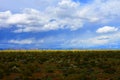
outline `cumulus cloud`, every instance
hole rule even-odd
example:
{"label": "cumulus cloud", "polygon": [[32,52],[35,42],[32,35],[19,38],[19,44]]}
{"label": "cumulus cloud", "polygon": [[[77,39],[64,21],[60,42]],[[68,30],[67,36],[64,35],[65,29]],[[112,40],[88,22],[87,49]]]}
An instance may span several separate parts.
{"label": "cumulus cloud", "polygon": [[9,26],[6,22],[7,19],[11,17],[10,16],[13,14],[9,11],[4,11],[6,12],[0,12],[0,28],[6,27],[10,27]]}
{"label": "cumulus cloud", "polygon": [[61,2],[58,2],[58,4],[60,7],[65,9],[66,8],[77,8],[75,7],[79,6],[79,4],[75,2],[74,2],[71,0],[61,0]]}
{"label": "cumulus cloud", "polygon": [[[35,32],[46,31],[53,30],[62,29],[66,29],[75,30],[81,28],[83,24],[81,19],[73,17],[74,18],[70,18],[70,16],[73,16],[68,14],[74,11],[73,10],[80,4],[74,2],[71,0],[61,0],[63,1],[59,1],[57,6],[53,8],[51,7],[49,7],[50,10],[54,10],[53,11],[49,11],[48,8],[44,11],[42,12],[35,9],[26,9],[21,12],[22,13],[17,13],[13,14],[12,12],[8,12],[12,14],[4,20],[5,21],[0,22],[0,24],[4,24],[2,23],[5,22],[3,23],[8,25],[6,26],[10,26],[14,25],[18,28],[12,32],[18,33],[23,32]],[[3,14],[7,12],[3,12],[2,14],[1,12],[1,15],[5,15]],[[55,11],[56,13],[55,15],[54,13]],[[51,14],[49,13],[53,13],[54,14]]]}
{"label": "cumulus cloud", "polygon": [[110,26],[105,26],[100,28],[95,32],[100,33],[105,33],[114,32],[118,31],[118,28]]}
{"label": "cumulus cloud", "polygon": [[[12,32],[18,33],[23,32],[37,32],[53,30],[64,29],[76,30],[79,29],[84,26],[84,24],[96,22],[103,23],[108,23],[119,18],[120,18],[120,7],[115,7],[120,5],[120,0],[105,0],[107,1],[101,0],[95,0],[92,2],[88,4],[86,2],[86,5],[81,5],[81,3],[79,2],[75,2],[72,0],[58,0],[54,2],[56,3],[55,4],[49,3],[53,5],[46,6],[44,10],[42,10],[42,11],[34,9],[25,9],[22,11],[18,13],[13,13],[10,11],[0,12],[0,28],[11,27],[13,26],[17,28]],[[48,0],[46,1],[50,2]]]}

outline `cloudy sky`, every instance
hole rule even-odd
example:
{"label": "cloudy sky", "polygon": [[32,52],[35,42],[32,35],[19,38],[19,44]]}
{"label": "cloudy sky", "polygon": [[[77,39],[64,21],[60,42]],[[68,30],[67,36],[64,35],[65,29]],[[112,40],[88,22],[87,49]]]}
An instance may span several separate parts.
{"label": "cloudy sky", "polygon": [[65,49],[69,48],[80,49],[120,49],[120,5],[120,0],[0,0],[0,48],[26,48],[30,49],[43,48],[61,48]]}

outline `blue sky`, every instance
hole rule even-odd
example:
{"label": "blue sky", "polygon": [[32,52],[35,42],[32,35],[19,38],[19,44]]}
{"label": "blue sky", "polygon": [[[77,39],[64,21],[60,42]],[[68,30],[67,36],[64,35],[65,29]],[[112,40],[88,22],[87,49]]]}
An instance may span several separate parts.
{"label": "blue sky", "polygon": [[120,23],[120,8],[119,3],[120,5],[120,0],[28,0],[0,0],[0,48],[22,49],[27,48],[27,49],[48,48],[54,48],[52,49],[60,48],[65,49],[69,48],[78,49],[120,49],[119,40],[120,42],[120,27],[119,29]]}

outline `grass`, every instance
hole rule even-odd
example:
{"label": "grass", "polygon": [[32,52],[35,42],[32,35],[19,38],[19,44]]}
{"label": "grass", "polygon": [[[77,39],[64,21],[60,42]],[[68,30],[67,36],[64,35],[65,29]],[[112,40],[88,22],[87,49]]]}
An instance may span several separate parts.
{"label": "grass", "polygon": [[120,80],[120,51],[118,50],[58,50],[60,51],[56,50],[3,50],[5,51],[0,51],[0,80]]}

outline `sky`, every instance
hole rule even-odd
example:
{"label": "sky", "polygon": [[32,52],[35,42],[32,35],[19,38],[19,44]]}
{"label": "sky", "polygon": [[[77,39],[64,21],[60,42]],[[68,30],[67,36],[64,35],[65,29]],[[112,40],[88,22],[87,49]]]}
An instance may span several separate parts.
{"label": "sky", "polygon": [[120,5],[120,0],[0,0],[0,49],[120,49]]}

